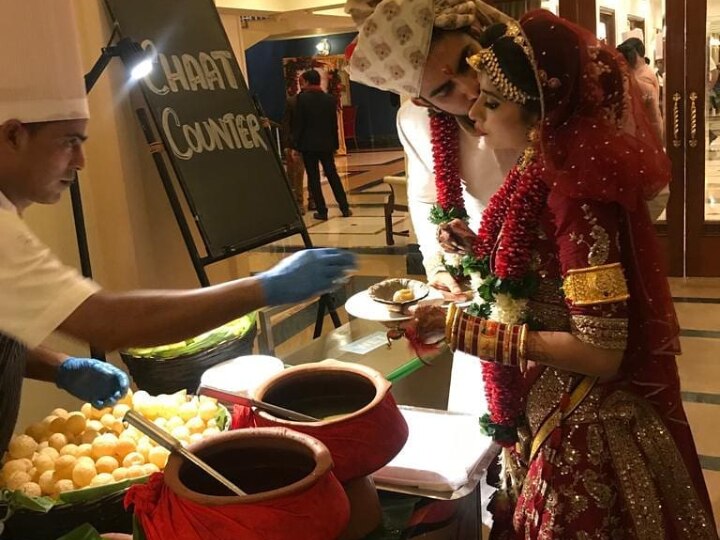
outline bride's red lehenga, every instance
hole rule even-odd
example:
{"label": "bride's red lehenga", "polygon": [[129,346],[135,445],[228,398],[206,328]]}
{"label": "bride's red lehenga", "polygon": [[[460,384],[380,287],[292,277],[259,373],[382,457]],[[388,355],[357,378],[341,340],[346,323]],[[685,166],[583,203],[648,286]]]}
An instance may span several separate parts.
{"label": "bride's red lehenga", "polygon": [[[644,113],[640,96],[620,56],[586,31],[545,11],[535,11],[521,19],[521,27],[532,48],[542,95],[544,111],[536,157],[549,193],[540,217],[530,269],[536,273],[541,284],[527,306],[534,330],[570,332],[580,340],[598,347],[625,351],[619,374],[611,380],[601,380],[536,364],[524,373],[519,397],[525,414],[518,426],[521,442],[505,452],[513,511],[497,512],[493,538],[560,539],[717,539],[709,500],[692,436],[683,410],[675,355],[679,353],[679,329],[660,253],[645,201],[655,195],[670,179],[670,164]],[[504,229],[500,228],[494,246],[499,245]],[[499,258],[494,251],[491,264]]]}

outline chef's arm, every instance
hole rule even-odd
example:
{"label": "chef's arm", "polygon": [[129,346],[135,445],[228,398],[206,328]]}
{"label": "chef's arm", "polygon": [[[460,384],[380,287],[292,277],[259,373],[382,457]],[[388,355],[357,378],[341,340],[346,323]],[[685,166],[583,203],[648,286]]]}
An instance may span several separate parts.
{"label": "chef's arm", "polygon": [[101,291],[91,296],[72,313],[58,328],[62,331],[107,351],[130,347],[145,347],[177,342],[202,333],[264,306],[266,302],[259,280],[252,278],[244,278],[227,283],[201,289],[185,290],[138,291],[118,293]]}
{"label": "chef's arm", "polygon": [[28,350],[26,357],[25,376],[27,378],[48,382],[55,382],[57,377],[57,372],[58,368],[63,362],[69,358],[67,355],[54,351],[45,347],[40,346],[33,349]]}
{"label": "chef's arm", "polygon": [[332,248],[319,248],[299,251],[283,259],[273,267],[254,276],[204,288],[187,290],[135,291],[120,293],[100,291],[91,296],[59,325],[60,330],[107,351],[123,348],[151,346],[177,342],[218,327],[259,308],[303,301],[334,289],[348,272],[356,267],[355,256],[349,252]]}

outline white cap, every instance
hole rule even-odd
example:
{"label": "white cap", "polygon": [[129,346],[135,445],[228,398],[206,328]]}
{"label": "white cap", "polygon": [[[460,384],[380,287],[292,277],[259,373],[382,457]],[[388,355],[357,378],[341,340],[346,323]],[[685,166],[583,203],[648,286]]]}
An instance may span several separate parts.
{"label": "white cap", "polygon": [[644,42],[644,34],[641,28],[637,28],[621,33],[622,40],[623,42],[631,38],[636,38],[643,42]]}
{"label": "white cap", "polygon": [[0,125],[10,119],[16,119],[26,123],[89,118],[89,112],[72,0],[0,0],[0,35],[3,43],[0,49]]}

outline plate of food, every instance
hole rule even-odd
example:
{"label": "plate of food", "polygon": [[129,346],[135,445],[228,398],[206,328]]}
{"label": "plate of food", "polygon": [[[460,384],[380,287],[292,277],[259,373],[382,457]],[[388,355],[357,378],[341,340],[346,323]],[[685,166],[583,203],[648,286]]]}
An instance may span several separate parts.
{"label": "plate of food", "polygon": [[385,305],[388,310],[404,314],[407,314],[407,308],[428,297],[430,290],[427,284],[417,280],[402,278],[392,278],[383,281],[371,286],[368,290],[369,297],[374,301]]}
{"label": "plate of food", "polygon": [[442,294],[419,281],[415,280],[399,278],[392,278],[374,285],[367,289],[356,294],[347,300],[345,307],[349,315],[362,319],[386,323],[395,323],[409,320],[413,317],[406,311],[411,305],[421,302],[442,301]]}

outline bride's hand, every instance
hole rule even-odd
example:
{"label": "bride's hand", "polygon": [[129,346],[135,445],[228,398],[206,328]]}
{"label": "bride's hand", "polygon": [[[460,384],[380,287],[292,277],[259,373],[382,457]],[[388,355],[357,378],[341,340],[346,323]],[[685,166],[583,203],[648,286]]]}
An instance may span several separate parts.
{"label": "bride's hand", "polygon": [[453,219],[452,221],[443,224],[438,227],[437,238],[444,252],[464,255],[472,252],[473,245],[476,235],[469,227],[465,221],[460,219]]}
{"label": "bride's hand", "polygon": [[441,293],[445,300],[455,302],[464,302],[468,300],[467,294],[463,292],[461,287],[452,275],[446,271],[441,271],[436,273],[433,277],[428,280],[428,285]]}
{"label": "bride's hand", "polygon": [[412,306],[409,311],[413,318],[402,325],[405,328],[413,328],[419,341],[428,345],[437,343],[444,339],[445,329],[446,310],[440,305],[433,303],[427,303]]}

